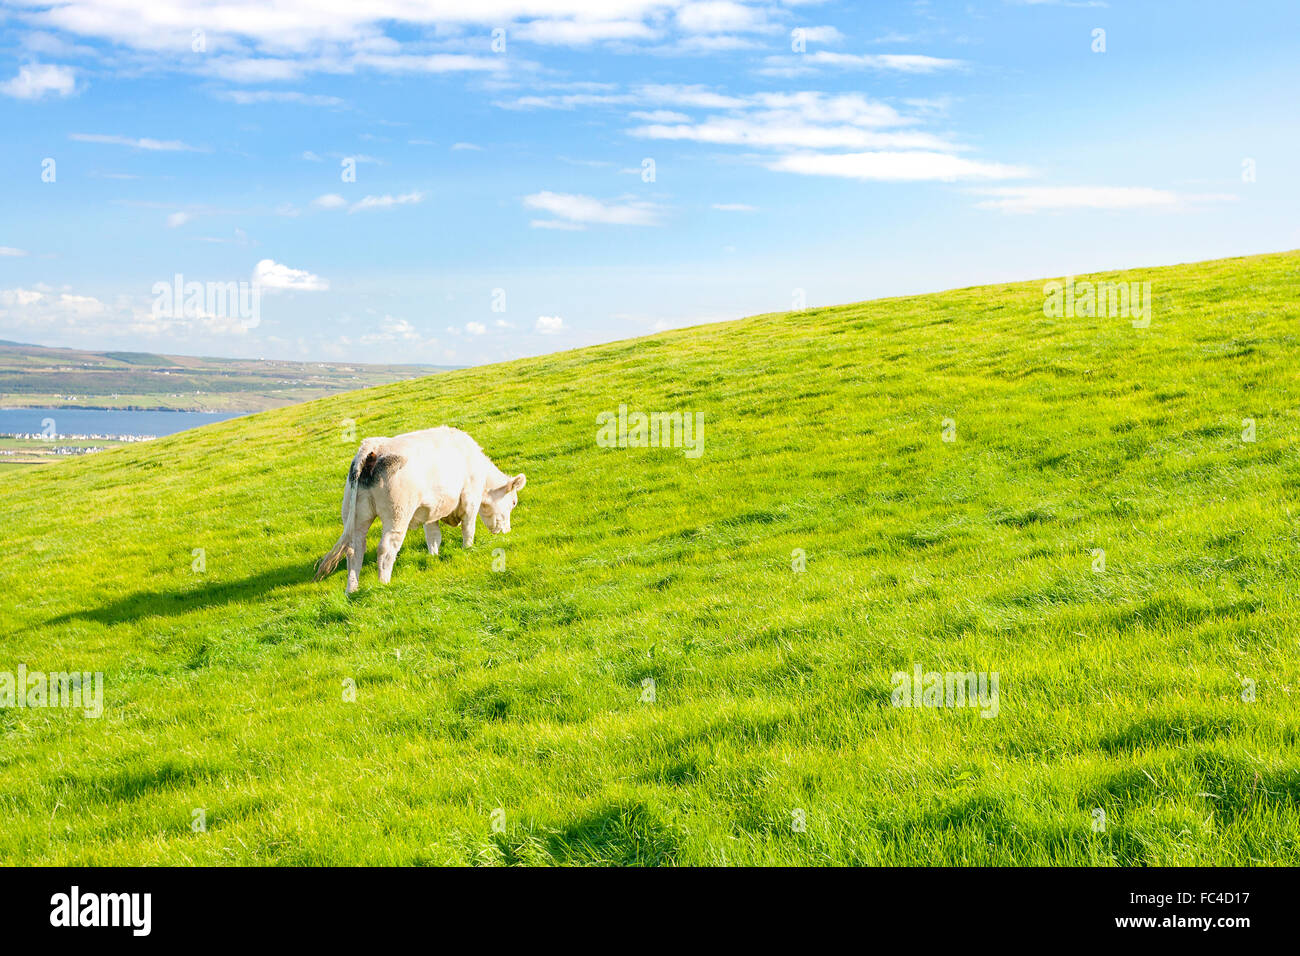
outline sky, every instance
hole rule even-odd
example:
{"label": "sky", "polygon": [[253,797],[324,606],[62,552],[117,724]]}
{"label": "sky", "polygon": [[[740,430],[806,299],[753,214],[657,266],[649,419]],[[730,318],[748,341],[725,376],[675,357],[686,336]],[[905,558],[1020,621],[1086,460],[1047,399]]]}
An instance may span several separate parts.
{"label": "sky", "polygon": [[0,0],[0,338],[46,345],[292,360],[475,365],[748,315],[995,282],[1141,267],[1300,248],[1300,120],[1300,6],[1297,2],[800,2],[721,0],[378,0],[362,3],[339,0]]}

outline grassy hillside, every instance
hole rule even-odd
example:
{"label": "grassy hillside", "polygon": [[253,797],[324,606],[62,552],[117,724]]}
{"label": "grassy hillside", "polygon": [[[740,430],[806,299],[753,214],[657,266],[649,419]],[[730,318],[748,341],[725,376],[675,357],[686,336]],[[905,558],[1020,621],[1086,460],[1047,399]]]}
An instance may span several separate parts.
{"label": "grassy hillside", "polygon": [[48,407],[148,408],[207,411],[259,411],[349,390],[427,375],[442,367],[411,365],[377,365],[175,356],[133,352],[102,352],[31,345],[0,341],[0,407],[21,408]]}
{"label": "grassy hillside", "polygon": [[[105,715],[97,721],[66,710],[0,710],[0,852],[3,863],[635,863],[1103,864],[1300,863],[1300,617],[1297,564],[1300,421],[1295,400],[1300,252],[1133,272],[1121,278],[1152,282],[1153,320],[1044,317],[1042,281],[746,319],[344,394],[0,479],[2,669],[104,671]],[[337,538],[343,477],[357,440],[343,434],[345,418],[373,436],[444,423],[466,427],[505,470],[529,475],[508,537],[486,534],[466,553],[451,534],[436,559],[410,534],[388,588],[375,583],[373,530],[360,593],[346,600],[342,575],[311,584],[312,564]],[[705,417],[704,451],[597,447],[596,416],[624,404],[643,411],[691,411]],[[923,670],[999,672],[1000,711],[891,707],[891,675]],[[191,832],[194,809],[206,810],[207,832]]]}

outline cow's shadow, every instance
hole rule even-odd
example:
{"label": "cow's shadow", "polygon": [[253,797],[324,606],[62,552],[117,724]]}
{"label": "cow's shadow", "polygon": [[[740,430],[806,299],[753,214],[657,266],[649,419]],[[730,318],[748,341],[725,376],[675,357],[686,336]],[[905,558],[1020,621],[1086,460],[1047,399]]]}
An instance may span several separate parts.
{"label": "cow's shadow", "polygon": [[185,587],[162,590],[144,590],[123,596],[98,607],[68,613],[47,621],[44,626],[80,621],[91,621],[111,625],[135,621],[143,618],[177,616],[208,608],[259,598],[274,589],[294,584],[306,584],[312,581],[313,565],[299,562],[285,565],[242,579],[226,581],[210,581],[196,575],[196,583]]}

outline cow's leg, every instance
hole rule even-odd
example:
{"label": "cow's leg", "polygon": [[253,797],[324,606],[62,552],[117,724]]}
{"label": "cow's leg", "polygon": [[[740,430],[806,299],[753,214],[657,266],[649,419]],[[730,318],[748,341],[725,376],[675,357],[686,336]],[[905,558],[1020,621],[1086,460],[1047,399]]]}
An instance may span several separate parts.
{"label": "cow's leg", "polygon": [[479,499],[467,499],[462,502],[462,519],[461,523],[463,548],[468,548],[472,547],[475,533],[476,523],[481,502]]}
{"label": "cow's leg", "polygon": [[407,521],[400,521],[392,524],[385,522],[377,553],[378,574],[380,583],[385,584],[389,583],[394,563],[403,542],[407,529]]}
{"label": "cow's leg", "polygon": [[352,551],[347,560],[347,566],[348,572],[347,576],[346,593],[351,594],[359,588],[359,574],[363,564],[366,547],[366,530],[354,530],[350,544]]}
{"label": "cow's leg", "polygon": [[359,588],[359,574],[363,564],[366,550],[368,530],[376,517],[368,502],[358,502],[354,518],[352,537],[350,542],[351,552],[347,560],[348,576],[347,575],[346,593],[351,594]]}
{"label": "cow's leg", "polygon": [[437,519],[424,523],[424,531],[429,554],[438,556],[441,542],[441,534],[439,522]]}

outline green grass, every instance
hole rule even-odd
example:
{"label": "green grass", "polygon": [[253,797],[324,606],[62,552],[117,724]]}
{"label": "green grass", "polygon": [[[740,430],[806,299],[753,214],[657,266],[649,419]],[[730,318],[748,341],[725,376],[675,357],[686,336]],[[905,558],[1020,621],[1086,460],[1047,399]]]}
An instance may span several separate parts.
{"label": "green grass", "polygon": [[[1300,864],[1298,414],[1295,396],[1300,253],[1138,271],[1123,278],[1152,283],[1154,319],[1144,330],[1121,318],[1044,318],[1041,281],[745,319],[350,393],[0,478],[2,669],[104,671],[106,715],[96,721],[67,710],[0,709],[0,858],[4,863]],[[357,441],[343,436],[345,418],[373,436],[445,423],[467,428],[505,470],[529,475],[510,533],[461,552],[453,533],[436,559],[410,534],[388,588],[375,583],[373,533],[360,593],[345,599],[341,574],[313,585],[311,565],[337,538],[343,477]],[[596,447],[596,415],[619,407],[704,414],[705,453]],[[1000,713],[891,707],[891,674],[913,669],[999,672]],[[206,809],[207,832],[191,832],[192,809]],[[1093,573],[1093,548],[1106,550],[1106,573]],[[195,548],[206,550],[206,572],[191,571]],[[945,418],[956,420],[956,442],[941,440]],[[1242,441],[1244,418],[1256,420],[1256,441]],[[656,702],[641,701],[644,679],[655,680]],[[806,550],[806,571],[792,571],[793,550]],[[504,548],[506,571],[493,572],[493,548]]]}

